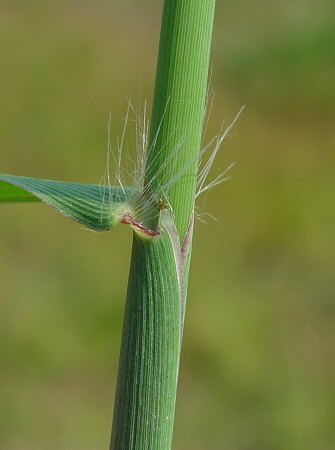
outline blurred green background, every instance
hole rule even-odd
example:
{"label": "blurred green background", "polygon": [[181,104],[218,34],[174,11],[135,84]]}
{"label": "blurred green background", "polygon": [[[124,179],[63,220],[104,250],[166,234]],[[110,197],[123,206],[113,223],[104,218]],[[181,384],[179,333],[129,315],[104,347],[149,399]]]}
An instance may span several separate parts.
{"label": "blurred green background", "polygon": [[[224,143],[214,174],[236,161],[231,180],[212,191],[199,202],[199,212],[215,215],[217,222],[206,216],[207,225],[197,222],[175,426],[174,450],[330,450],[335,448],[335,358],[334,215],[335,23],[333,0],[249,2],[228,0],[217,4],[212,57],[212,86],[215,96],[206,138],[219,132],[223,119],[228,125],[244,103],[247,107]],[[108,448],[131,244],[131,230],[124,226],[105,234],[90,233],[41,204],[0,206],[0,448],[7,450],[88,450]],[[112,139],[121,134],[128,97],[138,107],[139,95],[151,105],[158,44],[162,1],[106,1],[0,1],[0,172],[98,184],[105,170],[108,113],[112,112]],[[135,144],[134,131],[131,126],[126,141],[131,150]]]}

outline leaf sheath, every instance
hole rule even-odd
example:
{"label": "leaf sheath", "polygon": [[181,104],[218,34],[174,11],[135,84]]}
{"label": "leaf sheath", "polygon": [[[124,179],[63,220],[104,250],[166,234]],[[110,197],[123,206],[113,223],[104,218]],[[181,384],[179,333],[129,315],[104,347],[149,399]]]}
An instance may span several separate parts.
{"label": "leaf sheath", "polygon": [[120,450],[169,449],[171,446],[176,394],[180,344],[180,293],[177,270],[173,245],[168,234],[163,230],[161,237],[152,239],[142,239],[134,233],[134,238],[123,332],[119,371],[119,383],[115,403],[111,449]]}

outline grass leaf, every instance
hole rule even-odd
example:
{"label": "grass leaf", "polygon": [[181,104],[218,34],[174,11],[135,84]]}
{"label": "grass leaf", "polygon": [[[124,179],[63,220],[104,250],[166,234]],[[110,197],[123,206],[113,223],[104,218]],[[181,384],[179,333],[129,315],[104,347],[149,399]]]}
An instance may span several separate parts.
{"label": "grass leaf", "polygon": [[31,202],[40,200],[53,207],[62,214],[78,222],[95,231],[107,231],[118,223],[118,212],[124,207],[135,192],[135,188],[127,188],[123,189],[119,187],[76,183],[30,178],[0,174],[0,202]]}

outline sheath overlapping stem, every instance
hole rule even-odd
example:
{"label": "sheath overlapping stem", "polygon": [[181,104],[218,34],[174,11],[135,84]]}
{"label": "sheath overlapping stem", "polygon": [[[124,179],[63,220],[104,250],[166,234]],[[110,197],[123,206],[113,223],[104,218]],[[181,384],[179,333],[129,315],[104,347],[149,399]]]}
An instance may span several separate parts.
{"label": "sheath overlapping stem", "polygon": [[[203,122],[215,0],[165,0],[163,15],[147,166],[145,192],[156,192],[158,197],[164,199],[158,227],[161,235],[151,238],[134,234],[133,248],[124,323],[111,443],[111,450],[167,450],[171,448],[184,309],[191,249],[194,202]],[[180,148],[177,158],[170,158],[176,147]],[[169,187],[168,192],[160,192],[162,186]],[[156,229],[158,223],[152,223],[149,228]]]}

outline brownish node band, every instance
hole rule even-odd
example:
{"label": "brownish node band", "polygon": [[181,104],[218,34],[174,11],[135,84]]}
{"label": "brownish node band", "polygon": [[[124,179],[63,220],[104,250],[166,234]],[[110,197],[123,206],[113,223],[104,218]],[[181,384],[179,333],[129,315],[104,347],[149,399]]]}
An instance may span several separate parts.
{"label": "brownish node band", "polygon": [[132,216],[128,214],[124,214],[121,219],[121,223],[130,225],[146,235],[152,237],[158,236],[160,233],[157,231],[152,230],[144,226],[143,223],[139,221]]}

